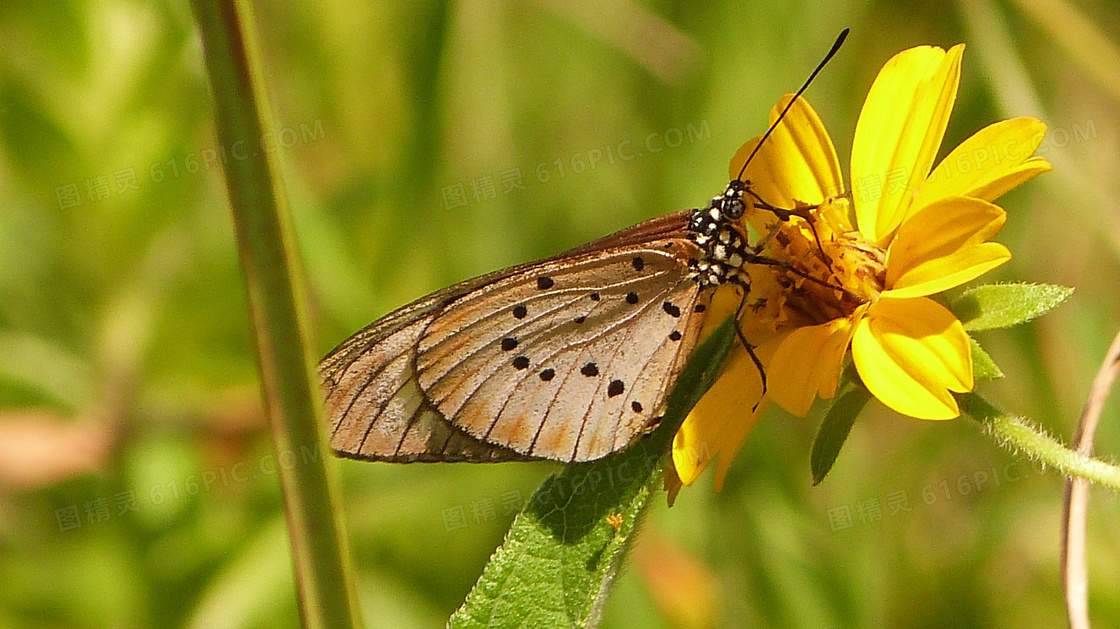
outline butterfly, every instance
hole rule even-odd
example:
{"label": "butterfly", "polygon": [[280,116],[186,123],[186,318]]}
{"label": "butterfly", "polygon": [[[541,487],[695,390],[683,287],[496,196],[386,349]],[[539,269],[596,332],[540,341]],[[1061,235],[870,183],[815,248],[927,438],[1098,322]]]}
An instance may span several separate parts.
{"label": "butterfly", "polygon": [[[621,450],[657,427],[674,383],[696,347],[713,293],[724,284],[738,288],[745,304],[750,288],[747,264],[782,264],[763,255],[768,238],[753,245],[741,219],[750,205],[776,214],[781,220],[812,219],[806,211],[779,209],[763,201],[742,178],[741,174],[704,207],[680,211],[649,220],[551,258],[514,266],[455,284],[394,311],[342,342],[319,365],[332,449],[342,457],[393,462],[440,461],[490,462],[541,459],[569,462],[592,461]],[[755,148],[755,152],[843,42],[847,28]],[[765,382],[765,373],[751,346],[739,335]]]}

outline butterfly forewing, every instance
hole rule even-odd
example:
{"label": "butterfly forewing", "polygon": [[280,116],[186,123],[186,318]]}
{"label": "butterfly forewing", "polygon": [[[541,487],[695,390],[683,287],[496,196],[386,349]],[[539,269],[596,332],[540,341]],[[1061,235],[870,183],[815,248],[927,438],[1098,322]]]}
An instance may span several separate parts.
{"label": "butterfly forewing", "polygon": [[528,455],[566,461],[596,459],[623,448],[654,423],[679,355],[690,353],[699,317],[689,317],[700,291],[683,263],[692,244],[682,240],[664,240],[582,254],[505,278],[448,305],[428,327],[420,341],[416,362],[420,385],[431,402],[454,425],[476,437]]}
{"label": "butterfly forewing", "polygon": [[[681,320],[670,316],[663,309],[664,303],[673,303],[675,308],[691,308],[699,294],[698,288],[690,282],[676,285],[676,290],[653,295],[649,303],[636,306],[637,315],[629,319],[622,317],[615,326],[581,348],[563,348],[558,357],[573,368],[565,371],[565,379],[557,388],[532,447],[532,453],[553,458],[580,461],[593,460],[624,448],[657,423],[663,410],[665,393],[676,377],[679,367],[694,345],[699,318]],[[522,386],[533,383],[528,378]]]}
{"label": "butterfly forewing", "polygon": [[[421,374],[421,384],[431,398],[449,417],[455,414],[466,400],[451,395],[447,388],[473,390],[463,379],[485,380],[499,367],[499,357],[518,364],[526,346],[546,336],[567,345],[578,346],[599,335],[603,328],[636,316],[639,297],[634,297],[635,303],[622,307],[618,302],[641,288],[648,300],[651,285],[662,291],[680,281],[680,271],[672,257],[657,251],[657,258],[668,258],[667,263],[647,266],[645,260],[652,257],[633,247],[607,253],[585,254],[559,264],[543,264],[527,273],[504,279],[449,304],[424,334],[418,347],[417,366]],[[634,264],[642,265],[642,272],[635,269]]]}

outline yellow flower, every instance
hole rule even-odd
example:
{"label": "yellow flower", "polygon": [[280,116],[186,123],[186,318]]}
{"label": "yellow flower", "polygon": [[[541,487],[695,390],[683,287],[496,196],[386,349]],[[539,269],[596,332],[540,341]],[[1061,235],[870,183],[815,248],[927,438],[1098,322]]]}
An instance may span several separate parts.
{"label": "yellow flower", "polygon": [[[784,223],[766,209],[754,208],[746,217],[759,234],[775,233],[765,253],[790,266],[751,268],[751,298],[758,305],[741,320],[747,339],[757,346],[768,377],[767,397],[794,414],[803,417],[816,397],[833,398],[848,346],[862,382],[885,405],[903,414],[922,419],[951,419],[960,414],[953,392],[969,392],[973,386],[970,340],[954,314],[930,297],[972,280],[1011,259],[1005,246],[988,241],[1005,223],[1005,211],[990,202],[1051,166],[1034,154],[1046,129],[1037,119],[1017,118],[990,125],[967,139],[933,168],[958,88],[963,44],[947,50],[926,45],[901,52],[885,64],[872,86],[855,128],[850,169],[853,191],[846,192],[834,146],[814,110],[799,98],[748,166],[742,178],[768,205],[811,213],[812,224],[796,218]],[[690,485],[715,455],[720,455],[716,478],[718,489],[732,457],[764,406],[760,380],[743,348],[736,347],[719,380],[686,419],[674,441],[673,462],[680,481]],[[730,164],[733,179],[760,138],[745,143]],[[725,291],[715,299],[725,313],[734,312],[740,298]],[[771,124],[792,97],[787,95],[771,111]]]}

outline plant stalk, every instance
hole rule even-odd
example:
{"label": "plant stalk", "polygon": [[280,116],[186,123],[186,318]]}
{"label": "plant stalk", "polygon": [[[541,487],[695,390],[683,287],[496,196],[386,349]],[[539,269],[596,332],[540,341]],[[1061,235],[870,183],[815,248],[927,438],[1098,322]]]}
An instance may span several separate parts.
{"label": "plant stalk", "polygon": [[191,4],[200,34],[211,87],[217,138],[233,157],[224,161],[225,179],[246,285],[264,402],[274,441],[294,563],[302,625],[313,628],[360,627],[342,530],[323,448],[320,393],[312,367],[301,305],[298,268],[286,198],[279,176],[274,148],[262,141],[272,127],[257,51],[250,5],[246,0],[192,0]]}

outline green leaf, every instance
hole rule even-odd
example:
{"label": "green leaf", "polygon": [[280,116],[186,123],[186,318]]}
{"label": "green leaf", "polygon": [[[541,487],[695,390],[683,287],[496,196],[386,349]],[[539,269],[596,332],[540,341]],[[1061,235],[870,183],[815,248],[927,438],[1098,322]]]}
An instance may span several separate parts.
{"label": "green leaf", "polygon": [[952,303],[951,309],[969,332],[1008,327],[1029,321],[1049,311],[1062,303],[1073,293],[1074,289],[1050,284],[996,284],[979,286],[966,291]]}
{"label": "green leaf", "polygon": [[973,373],[975,381],[986,380],[1001,379],[1005,377],[1004,374],[987,352],[983,349],[975,339],[969,336],[971,348],[971,354],[973,366]]}
{"label": "green leaf", "polygon": [[814,485],[819,484],[831,469],[857,417],[871,397],[870,393],[860,382],[849,388],[835,399],[819,428],[811,450],[811,471]]}
{"label": "green leaf", "polygon": [[697,349],[670,396],[665,417],[657,431],[622,452],[591,463],[571,465],[546,479],[513,523],[501,547],[494,554],[464,604],[449,620],[449,627],[594,627],[599,621],[606,597],[651,496],[655,493],[663,478],[662,459],[685,416],[712,384],[736,337],[732,318],[728,319]]}

